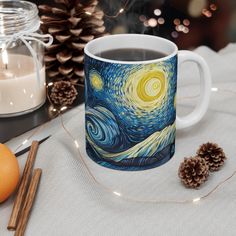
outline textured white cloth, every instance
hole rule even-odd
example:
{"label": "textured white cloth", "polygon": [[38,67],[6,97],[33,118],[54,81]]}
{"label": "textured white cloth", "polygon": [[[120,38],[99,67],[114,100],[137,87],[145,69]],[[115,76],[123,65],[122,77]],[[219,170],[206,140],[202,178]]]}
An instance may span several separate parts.
{"label": "textured white cloth", "polygon": [[[171,204],[161,203],[157,204],[145,203],[139,203],[127,201],[105,191],[93,182],[79,158],[73,142],[59,125],[58,132],[40,146],[35,166],[43,169],[42,178],[36,200],[27,227],[26,236],[46,236],[103,235],[161,235],[222,236],[236,235],[236,177],[232,179],[208,198],[197,203],[185,204]],[[225,90],[236,90],[235,66],[236,56],[236,43],[217,53],[206,47],[200,47],[195,51],[205,58],[210,67],[215,87],[219,88],[219,92],[212,92],[211,104],[208,112],[204,118],[199,124],[185,130],[177,132],[176,147],[176,154],[169,162],[160,167],[145,171],[133,172],[116,171],[99,166],[88,158],[84,149],[84,109],[81,105],[73,111],[74,117],[64,121],[67,127],[79,142],[82,154],[90,168],[98,180],[108,187],[125,195],[139,199],[172,199],[179,200],[196,198],[206,193],[219,182],[231,174],[236,167],[235,149],[236,127],[236,94]],[[185,156],[194,155],[199,145],[207,141],[214,141],[221,145],[224,149],[228,159],[222,170],[210,175],[208,182],[199,190],[186,189],[181,185],[177,176],[178,166]],[[179,82],[179,113],[183,114],[190,111],[197,99],[187,98],[198,94],[198,87],[197,82],[198,74],[195,67],[191,65],[183,65],[182,77]],[[0,205],[0,236],[14,235],[6,230],[12,207],[13,198]],[[26,158],[26,154],[18,158],[22,171]]]}

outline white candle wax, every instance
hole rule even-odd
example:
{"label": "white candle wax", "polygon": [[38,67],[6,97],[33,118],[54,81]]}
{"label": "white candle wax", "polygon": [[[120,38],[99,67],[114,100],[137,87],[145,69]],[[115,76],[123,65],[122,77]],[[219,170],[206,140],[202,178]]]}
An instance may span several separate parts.
{"label": "white candle wax", "polygon": [[0,58],[0,116],[9,115],[21,112],[26,112],[33,109],[38,107],[44,103],[46,99],[45,74],[45,67],[40,68],[40,82],[37,79],[34,62],[32,57],[23,55],[12,54],[8,54],[8,61],[7,68],[3,59],[5,58]]}

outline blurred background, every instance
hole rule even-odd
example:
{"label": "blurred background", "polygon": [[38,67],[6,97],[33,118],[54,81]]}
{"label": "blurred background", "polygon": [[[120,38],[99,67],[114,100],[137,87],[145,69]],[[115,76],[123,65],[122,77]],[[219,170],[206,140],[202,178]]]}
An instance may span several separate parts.
{"label": "blurred background", "polygon": [[[105,12],[105,24],[108,32],[113,34],[122,33],[137,33],[157,35],[167,38],[175,42],[180,49],[193,49],[200,45],[206,45],[217,51],[224,47],[230,42],[236,42],[236,0],[99,0],[99,7]],[[53,0],[43,0],[39,1],[31,0],[37,4],[53,3]]]}

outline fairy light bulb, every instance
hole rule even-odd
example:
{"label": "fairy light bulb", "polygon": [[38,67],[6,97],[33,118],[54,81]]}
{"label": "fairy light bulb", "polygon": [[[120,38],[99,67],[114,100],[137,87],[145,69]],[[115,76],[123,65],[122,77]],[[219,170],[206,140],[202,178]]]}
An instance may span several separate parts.
{"label": "fairy light bulb", "polygon": [[28,139],[27,139],[23,141],[22,144],[23,145],[25,145],[28,141]]}
{"label": "fairy light bulb", "polygon": [[2,61],[5,67],[6,70],[8,67],[8,57],[7,50],[5,49],[3,49],[2,54]]}
{"label": "fairy light bulb", "polygon": [[5,65],[8,64],[8,55],[6,50],[5,49],[2,53],[2,58],[3,62]]}
{"label": "fairy light bulb", "polygon": [[63,106],[60,110],[61,111],[63,111],[67,109],[67,106]]}
{"label": "fairy light bulb", "polygon": [[126,1],[122,7],[122,8],[119,9],[115,15],[110,15],[104,14],[105,16],[111,18],[115,18],[119,16],[121,14],[126,10],[126,6],[128,5],[129,1],[130,0],[126,0]]}
{"label": "fairy light bulb", "polygon": [[214,87],[210,89],[212,90],[210,91],[217,92],[218,90],[218,88]]}
{"label": "fairy light bulb", "polygon": [[200,197],[193,199],[192,202],[195,203],[199,202],[201,199]]}
{"label": "fairy light bulb", "polygon": [[74,143],[77,149],[79,148],[79,145],[77,140],[74,140]]}
{"label": "fairy light bulb", "polygon": [[113,195],[114,194],[119,197],[123,196],[122,195],[122,194],[116,191],[113,191]]}

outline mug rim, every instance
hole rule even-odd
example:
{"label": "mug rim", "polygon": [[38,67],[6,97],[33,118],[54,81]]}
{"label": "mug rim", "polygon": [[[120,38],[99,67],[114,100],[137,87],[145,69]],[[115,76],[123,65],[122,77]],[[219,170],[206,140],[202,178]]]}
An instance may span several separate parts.
{"label": "mug rim", "polygon": [[[110,63],[119,64],[145,64],[154,63],[170,59],[178,53],[178,48],[176,44],[169,40],[158,36],[143,34],[117,34],[113,35],[108,35],[104,36],[94,39],[87,43],[84,49],[84,53],[88,56],[97,60]],[[95,44],[99,43],[99,42],[107,39],[108,38],[119,38],[130,37],[149,38],[164,42],[165,43],[170,45],[173,49],[173,51],[169,54],[163,57],[155,59],[150,60],[132,61],[124,61],[118,60],[108,59],[98,56],[97,56],[90,52],[89,48]]]}

